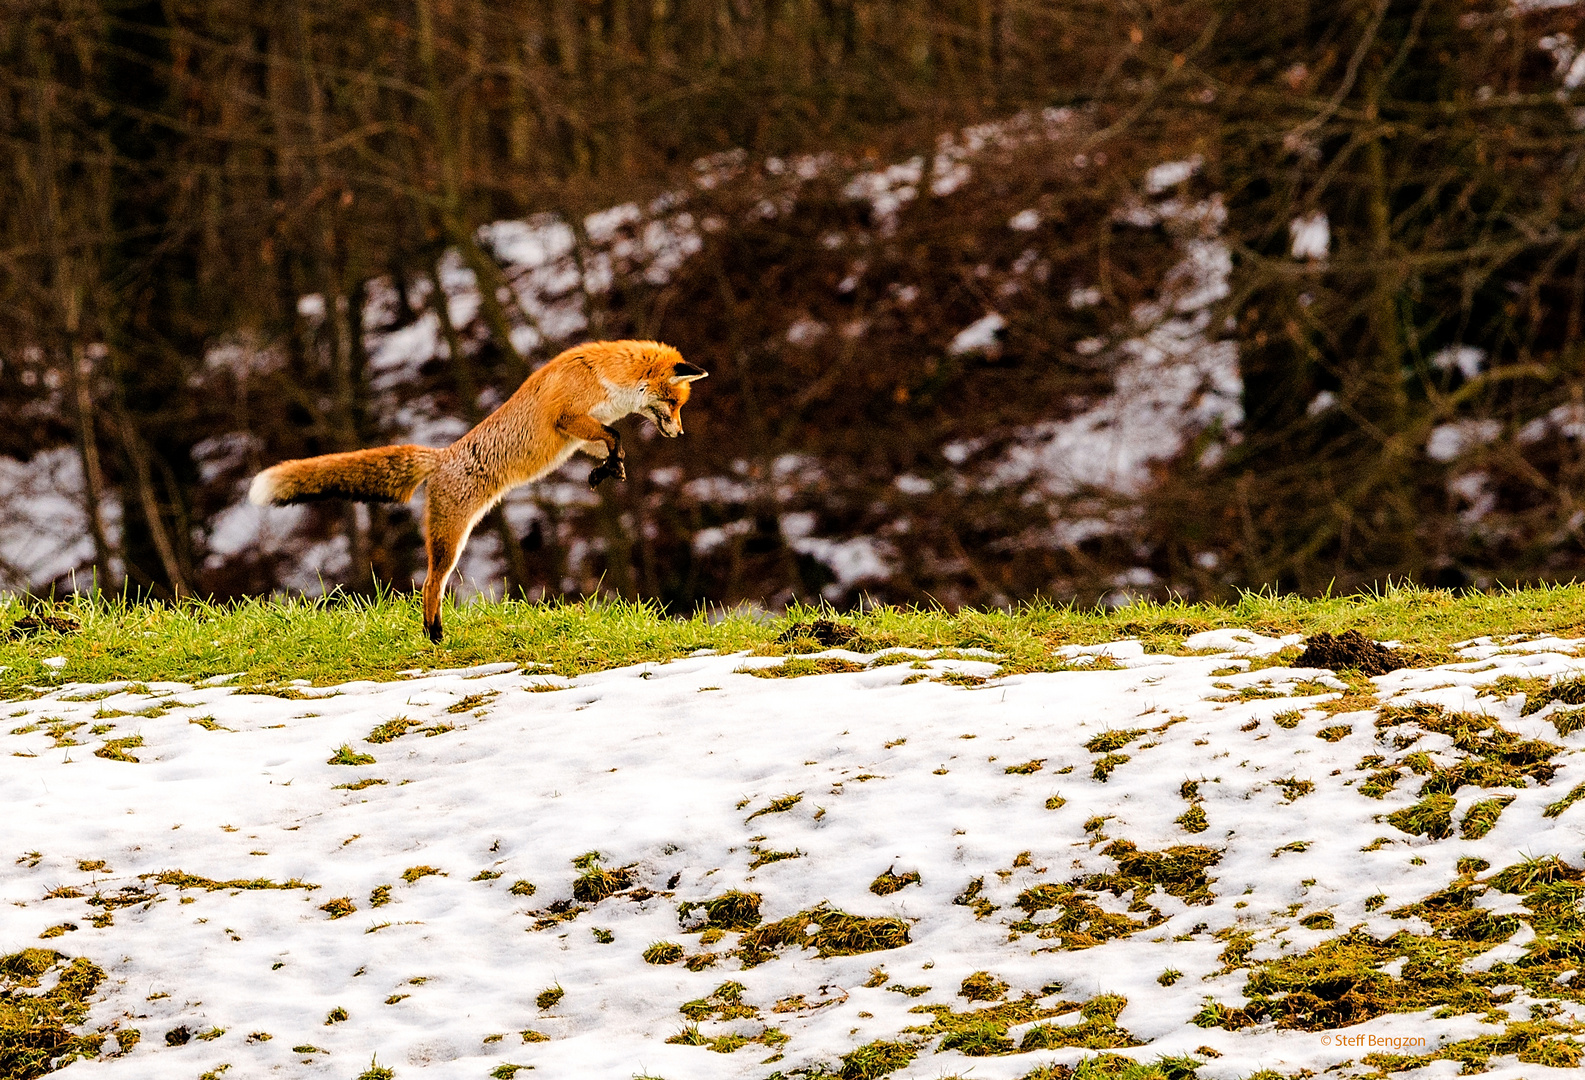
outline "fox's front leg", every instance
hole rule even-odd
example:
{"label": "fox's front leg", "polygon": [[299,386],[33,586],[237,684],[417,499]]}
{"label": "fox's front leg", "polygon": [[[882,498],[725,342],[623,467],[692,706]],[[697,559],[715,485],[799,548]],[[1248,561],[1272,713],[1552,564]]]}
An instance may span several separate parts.
{"label": "fox's front leg", "polygon": [[625,481],[625,455],[622,449],[618,432],[612,427],[602,424],[590,415],[565,416],[557,425],[557,430],[564,436],[581,440],[587,443],[601,443],[606,449],[605,456],[589,475],[588,482],[592,488],[597,488],[602,481],[608,478]]}

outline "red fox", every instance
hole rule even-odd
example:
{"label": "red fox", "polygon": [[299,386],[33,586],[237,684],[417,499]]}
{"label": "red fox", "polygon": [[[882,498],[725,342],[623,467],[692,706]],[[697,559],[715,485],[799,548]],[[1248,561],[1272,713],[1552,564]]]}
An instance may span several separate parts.
{"label": "red fox", "polygon": [[612,423],[635,412],[651,417],[662,434],[673,439],[683,433],[680,410],[690,395],[690,384],[709,373],[683,359],[678,350],[655,341],[592,342],[568,349],[529,376],[509,400],[456,442],[443,449],[403,444],[282,462],[256,475],[248,496],[255,505],[281,505],[334,498],[371,502],[406,502],[423,483],[428,485],[424,527],[429,572],[423,588],[423,625],[433,643],[442,640],[441,601],[445,585],[476,522],[512,488],[542,477],[581,449],[600,461],[588,478],[592,488],[609,478],[625,481],[625,456]]}

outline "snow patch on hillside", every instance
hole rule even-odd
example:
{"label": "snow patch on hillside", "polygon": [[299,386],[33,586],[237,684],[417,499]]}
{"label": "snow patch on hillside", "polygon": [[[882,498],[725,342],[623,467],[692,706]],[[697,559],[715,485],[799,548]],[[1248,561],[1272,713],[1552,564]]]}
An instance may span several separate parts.
{"label": "snow patch on hillside", "polygon": [[[1084,1047],[1027,1050],[973,1058],[905,1030],[929,1022],[914,1006],[969,1010],[959,984],[981,970],[1044,1002],[1124,996],[1116,1022],[1134,1041],[1114,1053],[1196,1057],[1207,1080],[1232,1080],[1262,1069],[1358,1072],[1360,1055],[1332,1034],[1423,1037],[1427,1049],[1504,1029],[1489,1012],[1392,1014],[1340,1029],[1197,1026],[1207,1000],[1239,1006],[1254,962],[1300,953],[1348,931],[1384,940],[1428,926],[1391,913],[1447,888],[1463,858],[1500,868],[1551,852],[1578,859],[1577,809],[1546,816],[1581,773],[1585,731],[1559,737],[1544,713],[1520,717],[1521,697],[1479,696],[1502,676],[1558,678],[1580,674],[1579,641],[1479,639],[1456,662],[1373,679],[1380,700],[1475,711],[1525,737],[1558,743],[1556,782],[1501,789],[1514,799],[1480,839],[1413,837],[1383,820],[1416,800],[1411,782],[1374,799],[1360,792],[1370,754],[1402,757],[1404,726],[1377,732],[1375,710],[1326,713],[1344,687],[1330,672],[1280,666],[1236,671],[1295,642],[1240,629],[1193,635],[1186,655],[1151,654],[1136,640],[1061,649],[1078,669],[996,678],[994,662],[898,649],[883,663],[836,649],[819,656],[846,673],[761,679],[780,658],[706,655],[564,678],[507,663],[321,688],[297,685],[294,700],[214,684],[75,684],[69,663],[35,701],[12,702],[0,786],[17,857],[0,861],[0,951],[43,944],[106,970],[88,1025],[142,1033],[128,1055],[72,1065],[71,1075],[162,1078],[231,1066],[238,1075],[350,1076],[376,1057],[402,1075],[477,1077],[512,1062],[550,1076],[764,1078],[773,1046],[783,1071],[828,1067],[870,1040],[909,1041],[919,1052],[896,1080],[967,1074],[1001,1080],[1093,1055]],[[763,923],[829,909],[898,922],[890,947],[843,956],[787,946],[745,966],[736,929],[707,944],[683,908],[735,889],[757,894]],[[1119,867],[1113,843],[1211,852],[1205,895],[1085,893],[1126,931],[1092,940],[1028,898]],[[699,1021],[700,1035],[760,1039],[732,1053],[669,1041],[690,1023],[679,1010],[730,981],[740,984],[744,1016]],[[575,882],[589,865],[621,871],[626,879],[606,898],[575,900]],[[1486,1076],[1532,1080],[1573,1074],[1496,1055]],[[1523,931],[1478,959],[1484,968],[1524,955]],[[644,962],[655,941],[681,944],[693,964]],[[1553,1005],[1519,989],[1504,1008],[1517,1020]],[[1423,734],[1419,746],[1445,765],[1458,756],[1445,736]],[[1226,963],[1232,933],[1252,934],[1249,959]],[[918,878],[884,895],[870,884],[886,872]],[[1207,825],[1191,834],[1182,815],[1196,806]],[[183,1027],[199,1038],[174,1046],[164,1035]],[[1457,809],[1492,794],[1470,786]]]}

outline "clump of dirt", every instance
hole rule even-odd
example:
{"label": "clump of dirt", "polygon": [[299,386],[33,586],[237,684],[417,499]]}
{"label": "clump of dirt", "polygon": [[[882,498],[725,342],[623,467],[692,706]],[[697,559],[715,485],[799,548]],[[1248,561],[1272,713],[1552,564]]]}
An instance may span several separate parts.
{"label": "clump of dirt", "polygon": [[787,644],[803,639],[808,639],[825,648],[842,647],[854,642],[860,635],[856,629],[851,626],[826,619],[820,619],[807,623],[797,623],[783,631],[776,639],[778,643]]}
{"label": "clump of dirt", "polygon": [[1294,662],[1295,667],[1327,668],[1333,670],[1353,669],[1367,676],[1381,675],[1410,665],[1396,650],[1385,647],[1353,629],[1335,636],[1327,632],[1320,632],[1306,639],[1304,649]]}
{"label": "clump of dirt", "polygon": [[70,615],[53,615],[43,612],[36,612],[17,619],[6,631],[6,636],[13,640],[24,640],[46,631],[61,635],[79,632],[81,628],[79,621]]}

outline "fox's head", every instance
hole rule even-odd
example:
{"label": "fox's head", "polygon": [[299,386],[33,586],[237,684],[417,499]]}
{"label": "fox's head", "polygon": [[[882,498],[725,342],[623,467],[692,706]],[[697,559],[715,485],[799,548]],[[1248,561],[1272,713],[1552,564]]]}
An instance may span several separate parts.
{"label": "fox's head", "polygon": [[670,439],[684,434],[679,411],[691,395],[691,382],[707,377],[708,373],[701,368],[684,360],[676,350],[667,348],[651,369],[646,380],[643,405],[639,410],[654,420],[660,432]]}

